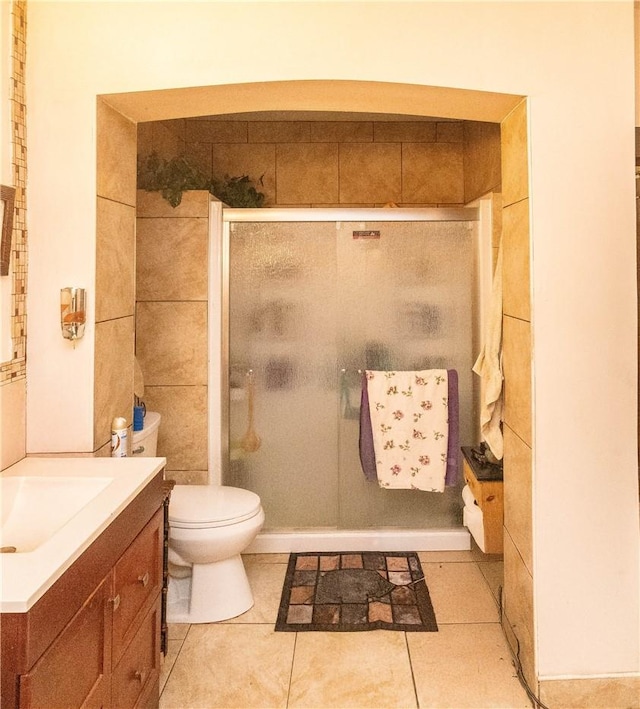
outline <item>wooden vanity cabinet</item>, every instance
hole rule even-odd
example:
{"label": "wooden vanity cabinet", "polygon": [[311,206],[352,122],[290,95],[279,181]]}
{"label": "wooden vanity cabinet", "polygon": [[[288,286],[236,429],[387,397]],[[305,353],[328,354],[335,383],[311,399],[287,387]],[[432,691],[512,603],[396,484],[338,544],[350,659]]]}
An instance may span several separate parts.
{"label": "wooden vanity cabinet", "polygon": [[160,641],[162,607],[164,524],[164,491],[160,472],[30,610],[24,613],[4,614],[0,617],[2,709],[57,709],[76,707],[126,709],[130,707],[157,707],[159,699]]}

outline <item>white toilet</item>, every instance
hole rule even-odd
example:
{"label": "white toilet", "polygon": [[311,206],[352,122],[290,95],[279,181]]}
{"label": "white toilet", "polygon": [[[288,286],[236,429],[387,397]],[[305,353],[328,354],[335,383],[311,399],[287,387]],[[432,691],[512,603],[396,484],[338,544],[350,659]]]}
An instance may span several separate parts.
{"label": "white toilet", "polygon": [[158,433],[161,417],[161,415],[157,412],[150,411],[145,414],[144,421],[144,428],[140,431],[133,431],[132,436],[131,455],[143,457],[155,457],[157,453],[157,447]]}
{"label": "white toilet", "polygon": [[254,602],[241,554],[255,538],[264,523],[264,514],[259,496],[249,490],[217,485],[176,485],[172,491],[169,506],[169,586],[167,600],[167,621],[177,623],[206,623],[224,620],[240,615],[250,609]]}
{"label": "white toilet", "polygon": [[[242,560],[240,555],[256,537],[264,522],[264,514],[259,496],[247,490],[225,486],[203,485],[176,485],[171,492],[169,507],[169,584],[167,598],[167,621],[175,623],[205,623],[225,620],[244,613],[253,606],[254,601]],[[156,456],[160,413],[148,411],[145,417],[143,430],[132,434],[132,456]]]}

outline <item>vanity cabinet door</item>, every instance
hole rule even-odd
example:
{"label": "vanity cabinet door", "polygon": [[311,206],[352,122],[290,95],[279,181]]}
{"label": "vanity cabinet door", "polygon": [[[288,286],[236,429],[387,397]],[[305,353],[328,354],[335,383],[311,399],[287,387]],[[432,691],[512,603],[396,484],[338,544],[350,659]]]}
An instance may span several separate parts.
{"label": "vanity cabinet door", "polygon": [[127,646],[135,635],[140,621],[139,615],[146,607],[151,605],[162,589],[163,527],[163,510],[160,509],[126,550],[114,567],[114,596],[115,600],[113,618],[113,641],[112,660],[114,665],[118,663]]}
{"label": "vanity cabinet door", "polygon": [[132,709],[144,702],[144,698],[152,687],[158,684],[160,671],[158,649],[160,641],[161,613],[161,597],[157,596],[155,604],[146,615],[135,636],[127,648],[118,664],[114,669],[112,682],[113,690],[112,700],[114,709]]}
{"label": "vanity cabinet door", "polygon": [[28,673],[20,676],[20,709],[68,709],[81,707],[94,708],[111,706],[111,606],[109,602],[112,577],[110,573],[84,604],[63,631],[44,653]]}

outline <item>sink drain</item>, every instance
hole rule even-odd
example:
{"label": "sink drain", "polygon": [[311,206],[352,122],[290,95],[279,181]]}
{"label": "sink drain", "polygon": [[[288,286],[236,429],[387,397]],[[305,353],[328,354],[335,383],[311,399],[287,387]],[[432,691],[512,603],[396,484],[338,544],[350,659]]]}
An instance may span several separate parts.
{"label": "sink drain", "polygon": [[3,546],[5,547],[0,547],[0,553],[16,553],[18,549],[14,546]]}

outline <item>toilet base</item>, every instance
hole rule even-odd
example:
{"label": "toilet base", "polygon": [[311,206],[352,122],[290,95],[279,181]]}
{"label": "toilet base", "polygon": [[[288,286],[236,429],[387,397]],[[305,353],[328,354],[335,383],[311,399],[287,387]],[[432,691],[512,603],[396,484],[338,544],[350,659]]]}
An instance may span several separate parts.
{"label": "toilet base", "polygon": [[230,619],[248,611],[255,604],[241,556],[237,555],[218,562],[209,564],[193,565],[191,574],[183,578],[176,578],[170,575],[167,602],[167,623],[210,623]]}

